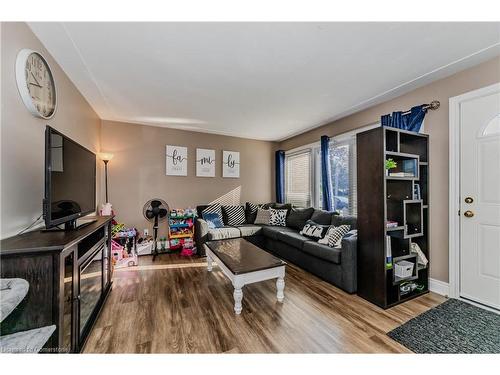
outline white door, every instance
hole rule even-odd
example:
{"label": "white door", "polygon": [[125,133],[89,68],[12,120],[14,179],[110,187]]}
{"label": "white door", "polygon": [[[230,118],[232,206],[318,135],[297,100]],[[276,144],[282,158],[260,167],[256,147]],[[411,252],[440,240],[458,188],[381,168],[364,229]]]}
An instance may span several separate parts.
{"label": "white door", "polygon": [[473,97],[460,103],[460,247],[460,279],[459,292],[462,297],[500,310],[500,89],[485,95]]}

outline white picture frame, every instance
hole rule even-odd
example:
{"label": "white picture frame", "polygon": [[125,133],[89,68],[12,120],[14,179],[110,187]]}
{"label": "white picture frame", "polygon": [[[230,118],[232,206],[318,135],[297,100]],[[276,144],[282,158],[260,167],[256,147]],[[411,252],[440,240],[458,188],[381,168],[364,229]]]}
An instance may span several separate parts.
{"label": "white picture frame", "polygon": [[240,178],[240,153],[235,151],[229,151],[223,150],[222,171],[222,177],[227,178]]}
{"label": "white picture frame", "polygon": [[211,149],[207,149],[197,148],[196,151],[196,177],[215,177],[215,169],[216,161],[215,150]]}
{"label": "white picture frame", "polygon": [[187,147],[180,146],[166,145],[166,175],[171,176],[187,176],[188,157],[187,152]]}

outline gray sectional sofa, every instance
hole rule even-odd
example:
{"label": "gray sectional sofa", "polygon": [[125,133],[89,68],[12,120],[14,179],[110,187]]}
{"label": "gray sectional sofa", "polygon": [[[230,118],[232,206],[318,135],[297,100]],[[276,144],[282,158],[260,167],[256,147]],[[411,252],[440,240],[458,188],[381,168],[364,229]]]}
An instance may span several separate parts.
{"label": "gray sectional sofa", "polygon": [[[205,241],[243,237],[263,249],[268,251],[280,258],[290,262],[332,284],[339,287],[349,293],[357,292],[357,226],[355,217],[339,215],[335,213],[310,208],[303,211],[302,217],[297,221],[297,216],[292,215],[296,220],[287,220],[287,226],[276,226],[252,224],[245,224],[237,226],[226,226],[222,228],[209,229],[207,222],[202,219],[201,211],[208,206],[197,206],[198,218],[195,225],[195,238],[199,255],[205,256]],[[319,224],[336,226],[347,224],[351,226],[351,231],[342,239],[341,248],[334,248],[321,244],[298,233],[308,218]]]}

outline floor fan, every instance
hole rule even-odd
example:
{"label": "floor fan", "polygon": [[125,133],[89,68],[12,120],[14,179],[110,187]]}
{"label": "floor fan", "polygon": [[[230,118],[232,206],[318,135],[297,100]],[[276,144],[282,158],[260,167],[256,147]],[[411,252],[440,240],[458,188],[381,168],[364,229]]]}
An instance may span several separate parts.
{"label": "floor fan", "polygon": [[158,254],[157,243],[157,239],[158,233],[159,223],[167,218],[169,210],[169,206],[164,200],[160,199],[151,199],[144,205],[143,210],[143,214],[145,218],[149,221],[153,223],[153,261]]}

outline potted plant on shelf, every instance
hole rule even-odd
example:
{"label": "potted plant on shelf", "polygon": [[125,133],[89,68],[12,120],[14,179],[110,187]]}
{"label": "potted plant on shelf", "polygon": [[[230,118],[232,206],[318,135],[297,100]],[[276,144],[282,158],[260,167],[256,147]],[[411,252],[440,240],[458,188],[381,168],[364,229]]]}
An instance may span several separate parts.
{"label": "potted plant on shelf", "polygon": [[389,176],[390,174],[390,170],[395,168],[397,167],[397,163],[391,158],[390,158],[385,161],[385,163],[386,175]]}

